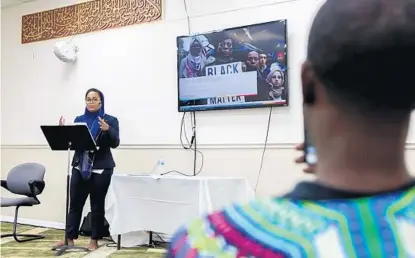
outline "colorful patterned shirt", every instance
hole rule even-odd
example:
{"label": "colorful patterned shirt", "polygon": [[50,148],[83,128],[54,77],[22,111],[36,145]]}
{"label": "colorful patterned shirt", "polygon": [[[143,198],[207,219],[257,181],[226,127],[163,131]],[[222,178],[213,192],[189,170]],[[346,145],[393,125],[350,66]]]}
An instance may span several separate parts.
{"label": "colorful patterned shirt", "polygon": [[407,190],[369,197],[337,200],[315,201],[304,201],[285,198],[271,198],[259,199],[243,205],[234,205],[223,210],[193,221],[181,229],[173,236],[167,257],[218,257],[223,258],[240,257],[283,258],[287,257],[300,258],[304,257],[311,258],[415,258],[415,186]]}

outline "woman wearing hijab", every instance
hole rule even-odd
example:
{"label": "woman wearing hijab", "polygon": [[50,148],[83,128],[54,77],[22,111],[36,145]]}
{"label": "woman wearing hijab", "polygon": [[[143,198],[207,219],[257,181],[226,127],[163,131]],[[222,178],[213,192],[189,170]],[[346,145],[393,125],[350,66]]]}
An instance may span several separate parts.
{"label": "woman wearing hijab", "polygon": [[269,97],[270,100],[285,100],[284,91],[285,90],[284,83],[285,83],[284,74],[279,68],[275,69],[271,68],[271,72],[267,75],[266,81],[269,85],[270,86]]}
{"label": "woman wearing hijab", "polygon": [[181,60],[180,64],[179,73],[180,78],[187,78],[198,77],[203,75],[203,71],[205,67],[206,56],[204,52],[200,40],[196,37],[192,37],[189,48],[189,52],[187,56]]}
{"label": "woman wearing hijab", "polygon": [[[75,118],[75,123],[86,123],[96,143],[98,150],[96,153],[84,152],[75,152],[72,164],[73,167],[70,185],[70,203],[66,236],[68,240],[68,245],[74,245],[74,240],[78,238],[83,209],[88,195],[90,195],[91,211],[91,239],[87,249],[94,250],[98,248],[98,240],[102,238],[105,219],[105,199],[111,180],[115,163],[111,152],[111,148],[115,148],[119,146],[119,123],[116,117],[106,114],[104,106],[104,96],[102,92],[93,88],[87,91],[85,96],[86,106],[84,114]],[[59,124],[64,125],[64,119],[61,117]],[[61,241],[54,248],[61,246],[65,243]]]}

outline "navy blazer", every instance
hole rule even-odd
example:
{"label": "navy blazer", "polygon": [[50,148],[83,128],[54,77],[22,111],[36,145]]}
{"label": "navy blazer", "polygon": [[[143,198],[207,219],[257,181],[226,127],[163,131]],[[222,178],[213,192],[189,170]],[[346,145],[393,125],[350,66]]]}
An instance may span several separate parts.
{"label": "navy blazer", "polygon": [[[111,115],[105,114],[103,118],[105,122],[109,125],[109,131],[101,131],[96,140],[96,145],[99,146],[98,152],[94,153],[94,158],[93,169],[112,169],[116,166],[111,152],[111,148],[116,148],[120,145],[119,132],[119,123],[117,118]],[[79,157],[80,153],[76,151],[72,163],[72,167],[78,167],[80,161]],[[80,117],[76,117],[74,122],[78,122],[79,118]]]}

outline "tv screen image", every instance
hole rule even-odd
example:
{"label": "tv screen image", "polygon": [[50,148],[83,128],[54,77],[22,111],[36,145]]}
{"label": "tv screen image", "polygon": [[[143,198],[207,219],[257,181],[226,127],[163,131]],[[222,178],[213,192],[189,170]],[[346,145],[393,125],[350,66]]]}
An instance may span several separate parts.
{"label": "tv screen image", "polygon": [[178,111],[187,112],[207,110],[264,107],[277,106],[287,106],[289,102],[289,93],[287,71],[287,51],[286,20],[281,20],[233,28],[208,33],[189,36],[181,36],[177,38]]}

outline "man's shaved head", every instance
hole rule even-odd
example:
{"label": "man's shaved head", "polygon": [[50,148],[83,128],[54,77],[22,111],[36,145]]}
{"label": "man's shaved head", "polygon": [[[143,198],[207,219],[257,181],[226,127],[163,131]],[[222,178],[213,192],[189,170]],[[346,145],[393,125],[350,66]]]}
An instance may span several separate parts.
{"label": "man's shaved head", "polygon": [[362,112],[373,113],[409,113],[415,104],[415,0],[327,0],[318,13],[311,28],[308,45],[308,61],[330,97],[337,103],[341,105],[348,105]]}

